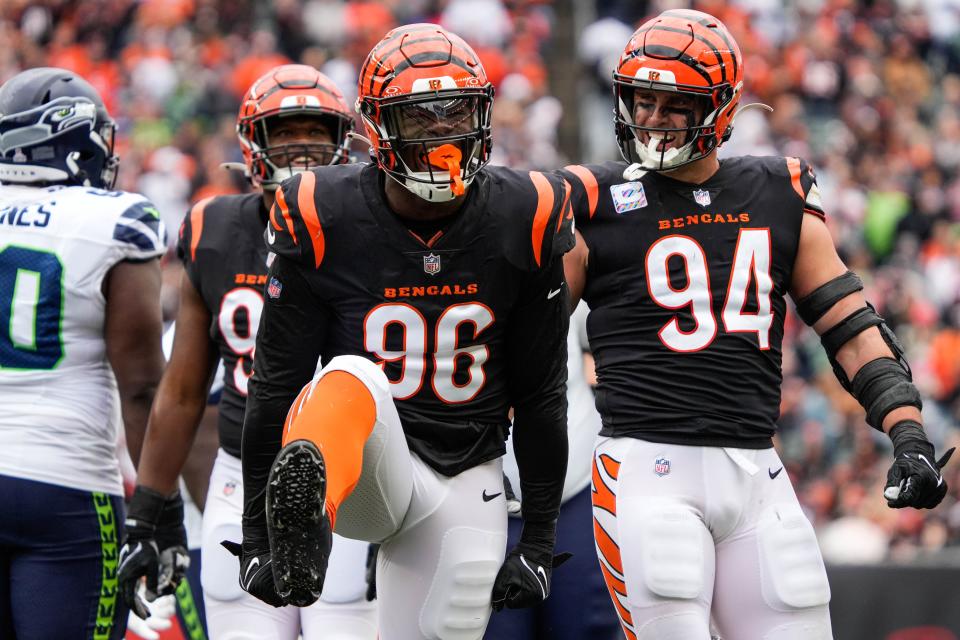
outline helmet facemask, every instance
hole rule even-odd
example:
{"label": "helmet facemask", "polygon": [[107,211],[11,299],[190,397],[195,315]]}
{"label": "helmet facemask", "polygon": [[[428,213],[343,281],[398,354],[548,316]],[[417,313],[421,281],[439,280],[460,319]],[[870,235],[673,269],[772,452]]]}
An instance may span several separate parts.
{"label": "helmet facemask", "polygon": [[488,162],[491,145],[490,113],[492,101],[492,88],[466,91],[459,89],[414,93],[399,99],[379,101],[370,100],[362,103],[361,112],[368,128],[377,138],[376,151],[380,165],[387,174],[418,196],[430,202],[446,202],[464,194],[476,175]]}
{"label": "helmet facemask", "polygon": [[[731,103],[740,90],[735,91],[728,85],[705,88],[647,81],[627,77],[614,73],[615,125],[619,145],[624,159],[646,171],[669,171],[694,162],[708,155],[722,142],[716,134],[716,120],[725,110],[732,107]],[[644,90],[673,93],[690,97],[696,103],[687,115],[685,126],[673,128],[649,127],[637,125],[634,120],[636,92]],[[668,147],[660,143],[663,139],[677,136],[684,134],[684,143],[678,147]],[[727,127],[723,139],[727,138],[732,131],[732,127]],[[703,114],[698,119],[696,115],[698,111]]]}
{"label": "helmet facemask", "polygon": [[[352,129],[352,120],[343,114],[330,111],[304,110],[291,113],[260,115],[241,121],[240,128],[247,132],[246,141],[242,135],[241,140],[249,145],[253,178],[266,190],[273,191],[286,179],[316,167],[344,163],[349,160],[349,139],[346,134]],[[271,131],[280,119],[292,116],[316,118],[330,132],[331,142],[300,142],[292,143],[271,141]]]}

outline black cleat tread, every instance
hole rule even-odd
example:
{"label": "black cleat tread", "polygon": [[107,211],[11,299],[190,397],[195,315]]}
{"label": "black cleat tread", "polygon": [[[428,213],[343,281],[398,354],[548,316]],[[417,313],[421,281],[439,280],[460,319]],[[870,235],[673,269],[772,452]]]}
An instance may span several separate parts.
{"label": "black cleat tread", "polygon": [[325,496],[326,482],[324,460],[319,450],[311,441],[297,440],[286,445],[278,454],[271,468],[267,486],[266,505],[268,532],[272,555],[274,580],[279,594],[288,603],[297,606],[308,606],[317,600],[321,595],[332,540],[328,519],[325,512]]}

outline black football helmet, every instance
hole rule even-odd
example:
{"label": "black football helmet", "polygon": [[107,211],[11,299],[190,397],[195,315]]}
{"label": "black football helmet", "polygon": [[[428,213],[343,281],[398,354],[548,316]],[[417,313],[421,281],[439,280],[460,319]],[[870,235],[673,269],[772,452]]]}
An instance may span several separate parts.
{"label": "black football helmet", "polygon": [[0,87],[0,182],[27,184],[66,184],[111,189],[115,182],[119,158],[114,153],[114,135],[116,127],[97,91],[86,81],[74,73],[65,69],[43,67],[26,70],[16,75]]}

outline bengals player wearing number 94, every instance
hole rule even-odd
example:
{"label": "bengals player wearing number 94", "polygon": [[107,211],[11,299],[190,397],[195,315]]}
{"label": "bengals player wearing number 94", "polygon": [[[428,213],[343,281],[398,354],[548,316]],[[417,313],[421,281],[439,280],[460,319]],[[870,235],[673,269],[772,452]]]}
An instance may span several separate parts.
{"label": "bengals player wearing number 94", "polygon": [[730,32],[713,16],[690,10],[669,10],[641,26],[626,45],[614,74],[616,134],[626,163],[566,167],[561,173],[572,184],[578,244],[564,259],[573,302],[582,296],[591,309],[587,330],[598,373],[597,405],[604,423],[595,450],[593,476],[594,531],[598,557],[626,637],[631,640],[709,640],[711,614],[724,640],[822,640],[832,637],[828,608],[830,590],[812,526],[806,519],[771,441],[780,406],[781,348],[787,293],[795,300],[800,316],[819,333],[839,381],[865,407],[867,423],[892,437],[895,457],[884,494],[890,507],[934,508],[947,492],[940,471],[950,452],[938,462],[921,426],[921,402],[898,340],[861,294],[862,283],[839,259],[827,227],[814,172],[801,158],[739,157],[718,161],[716,148],[729,137],[743,86],[743,58]]}

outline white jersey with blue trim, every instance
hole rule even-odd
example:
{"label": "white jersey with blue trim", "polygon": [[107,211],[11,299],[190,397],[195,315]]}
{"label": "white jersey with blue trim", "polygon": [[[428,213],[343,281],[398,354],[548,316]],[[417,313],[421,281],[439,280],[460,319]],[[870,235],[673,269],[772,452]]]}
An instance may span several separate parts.
{"label": "white jersey with blue trim", "polygon": [[155,207],[141,195],[79,187],[35,187],[0,185],[0,474],[92,491],[122,494],[122,485],[114,448],[120,415],[116,381],[107,358],[104,337],[106,302],[103,292],[104,277],[114,265],[124,260],[143,261],[159,257],[166,251],[166,232]]}

